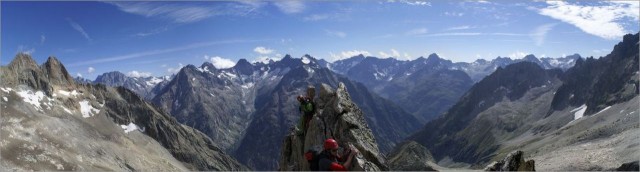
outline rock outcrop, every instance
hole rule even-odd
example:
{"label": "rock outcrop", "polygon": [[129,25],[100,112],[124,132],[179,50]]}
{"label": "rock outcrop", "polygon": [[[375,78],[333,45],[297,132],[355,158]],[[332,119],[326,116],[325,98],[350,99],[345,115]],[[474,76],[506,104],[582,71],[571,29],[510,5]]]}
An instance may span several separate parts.
{"label": "rock outcrop", "polygon": [[640,161],[633,161],[635,162],[630,162],[622,164],[621,166],[616,169],[612,170],[613,171],[640,171],[639,162]]}
{"label": "rock outcrop", "polygon": [[484,171],[535,171],[535,162],[536,161],[532,160],[525,161],[522,151],[516,151],[509,153],[503,160],[495,161],[490,164],[486,167],[485,166]]}
{"label": "rock outcrop", "polygon": [[388,158],[388,163],[391,170],[404,171],[437,171],[428,163],[432,162],[433,164],[434,160],[430,152],[424,147],[418,143],[414,141],[409,141],[399,145],[394,151],[392,151]]}
{"label": "rock outcrop", "polygon": [[292,132],[285,137],[279,162],[279,170],[288,171],[309,170],[309,165],[303,155],[305,151],[315,147],[321,147],[326,138],[335,138],[342,147],[351,144],[360,152],[356,157],[350,169],[357,171],[373,171],[388,170],[385,159],[380,153],[373,134],[366,121],[362,112],[352,101],[343,83],[340,83],[336,91],[332,90],[327,84],[322,84],[319,91],[319,97],[315,99],[318,108],[316,113],[310,123],[306,135],[302,138]]}

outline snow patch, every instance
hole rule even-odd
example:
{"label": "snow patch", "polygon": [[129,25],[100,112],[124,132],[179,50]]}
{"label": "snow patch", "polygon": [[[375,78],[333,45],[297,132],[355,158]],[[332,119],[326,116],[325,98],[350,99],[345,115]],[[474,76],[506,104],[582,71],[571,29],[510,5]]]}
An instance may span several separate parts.
{"label": "snow patch", "polygon": [[146,84],[149,86],[153,86],[163,81],[163,80],[159,78],[154,77],[152,78],[148,81],[146,81]]}
{"label": "snow patch", "polygon": [[33,92],[30,90],[22,90],[16,93],[23,98],[23,101],[27,103],[31,104],[39,110],[43,110],[42,109],[40,101],[42,101],[45,97],[44,93],[41,91]]}
{"label": "snow patch", "polygon": [[252,82],[248,82],[250,83],[247,83],[243,85],[241,85],[242,88],[247,89],[248,89],[254,86],[254,83]]}
{"label": "snow patch", "polygon": [[597,111],[596,115],[609,109],[610,108],[612,107],[610,106],[608,106],[606,107],[598,112]]}
{"label": "snow patch", "polygon": [[208,72],[209,72],[208,66],[205,66],[201,68],[197,68],[195,69],[203,73]]}
{"label": "snow patch", "polygon": [[3,99],[5,102],[9,102],[8,101],[7,97],[3,97]]}
{"label": "snow patch", "polygon": [[577,108],[570,111],[572,113],[574,113],[574,120],[576,120],[583,117],[585,112],[586,112],[587,107],[586,104],[583,104],[583,105]]}
{"label": "snow patch", "polygon": [[302,61],[301,59],[302,63],[307,64],[309,64],[311,61],[306,57],[302,57]]}
{"label": "snow patch", "polygon": [[63,110],[68,113],[71,114],[73,114],[72,111],[63,106],[62,105]]}
{"label": "snow patch", "polygon": [[223,70],[222,74],[226,75],[228,78],[233,79],[237,77],[237,75],[231,73],[225,72]]}
{"label": "snow patch", "polygon": [[124,132],[127,133],[137,130],[141,132],[144,132],[145,129],[143,127],[142,129],[133,123],[129,123],[128,125],[120,125],[123,130],[124,128]]}
{"label": "snow patch", "polygon": [[4,92],[8,93],[13,90],[11,89],[13,88],[7,88],[9,87],[5,88],[1,88],[0,86],[0,90],[4,91]]}
{"label": "snow patch", "polygon": [[63,95],[68,97],[69,96],[73,96],[75,97],[80,94],[75,90],[74,90],[70,92],[63,90],[58,90],[58,94],[59,93]]}
{"label": "snow patch", "polygon": [[81,112],[83,117],[86,118],[87,118],[99,113],[100,111],[100,110],[95,108],[90,105],[89,101],[85,100],[81,101],[79,103],[81,107]]}

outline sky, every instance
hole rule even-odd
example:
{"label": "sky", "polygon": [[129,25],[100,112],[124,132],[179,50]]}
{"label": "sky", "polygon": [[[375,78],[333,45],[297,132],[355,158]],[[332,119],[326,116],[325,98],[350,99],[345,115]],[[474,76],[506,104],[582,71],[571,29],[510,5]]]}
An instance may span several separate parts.
{"label": "sky", "polygon": [[561,57],[577,53],[585,57],[590,56],[599,57],[608,54],[625,34],[638,33],[640,26],[640,6],[638,1],[473,1],[417,1],[413,0],[355,1],[259,1],[242,0],[238,1],[160,2],[52,2],[26,2],[0,1],[0,65],[7,65],[18,52],[30,53],[38,63],[43,63],[50,56],[56,56],[73,76],[81,76],[92,80],[100,74],[111,71],[120,71],[130,76],[139,77],[172,75],[185,65],[192,64],[199,66],[204,62],[211,62],[219,68],[231,68],[241,57],[253,62],[282,58],[286,53],[299,58],[306,54],[332,62],[360,54],[384,58],[396,58],[400,60],[409,60],[435,53],[441,57],[456,62],[470,62],[480,59],[492,60],[498,56],[516,58],[531,54],[541,57]]}

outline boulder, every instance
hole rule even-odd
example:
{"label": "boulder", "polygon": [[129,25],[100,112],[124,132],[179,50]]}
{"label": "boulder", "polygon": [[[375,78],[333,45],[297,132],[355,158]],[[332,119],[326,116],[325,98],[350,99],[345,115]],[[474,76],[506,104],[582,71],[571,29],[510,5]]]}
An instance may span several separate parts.
{"label": "boulder", "polygon": [[534,160],[525,161],[524,157],[523,156],[523,152],[518,150],[519,151],[514,151],[508,154],[504,159],[490,163],[488,166],[484,168],[484,171],[535,171],[535,164]]}

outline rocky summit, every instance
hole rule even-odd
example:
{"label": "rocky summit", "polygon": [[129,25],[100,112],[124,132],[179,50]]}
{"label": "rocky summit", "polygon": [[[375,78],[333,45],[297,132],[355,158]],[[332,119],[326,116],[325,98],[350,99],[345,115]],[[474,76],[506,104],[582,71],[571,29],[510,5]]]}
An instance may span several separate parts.
{"label": "rocky summit", "polygon": [[350,168],[355,171],[375,171],[388,170],[385,159],[380,153],[376,141],[370,128],[369,128],[362,112],[352,101],[348,93],[344,84],[340,83],[337,89],[333,90],[330,86],[323,84],[319,89],[319,96],[316,100],[318,109],[310,123],[306,134],[302,138],[293,131],[284,138],[279,164],[279,170],[286,171],[310,171],[308,162],[303,155],[306,150],[315,149],[322,146],[325,139],[330,138],[336,139],[342,147],[351,144],[360,152],[356,157]]}

